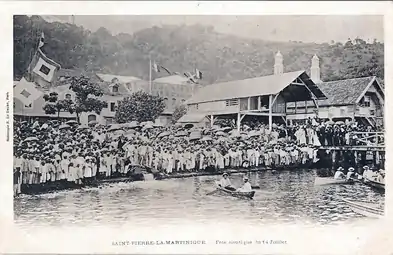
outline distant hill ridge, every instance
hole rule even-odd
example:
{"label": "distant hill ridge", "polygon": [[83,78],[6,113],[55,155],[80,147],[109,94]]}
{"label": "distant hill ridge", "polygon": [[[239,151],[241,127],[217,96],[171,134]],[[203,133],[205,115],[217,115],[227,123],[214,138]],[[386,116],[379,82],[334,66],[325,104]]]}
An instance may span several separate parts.
{"label": "distant hill ridge", "polygon": [[[220,81],[226,81],[273,74],[274,55],[279,49],[284,57],[284,71],[309,70],[312,56],[316,54],[320,59],[322,80],[327,81],[374,75],[384,80],[384,44],[375,40],[370,44],[358,38],[344,44],[332,42],[323,44],[296,42],[272,42],[255,39],[251,39],[218,33],[213,28],[199,25],[185,26],[169,26],[157,27],[141,30],[131,35],[123,33],[113,36],[105,27],[93,32],[69,23],[48,22],[39,16],[14,16],[14,77],[18,78],[22,76],[30,62],[32,51],[35,47],[41,32],[44,31],[46,43],[43,49],[46,54],[58,62],[64,68],[76,68],[103,73],[137,77],[147,80],[149,76],[149,52],[156,62],[173,72],[180,72],[193,71],[196,67],[203,72],[203,83],[208,84]],[[160,73],[154,74],[153,79],[168,75],[164,70]]]}

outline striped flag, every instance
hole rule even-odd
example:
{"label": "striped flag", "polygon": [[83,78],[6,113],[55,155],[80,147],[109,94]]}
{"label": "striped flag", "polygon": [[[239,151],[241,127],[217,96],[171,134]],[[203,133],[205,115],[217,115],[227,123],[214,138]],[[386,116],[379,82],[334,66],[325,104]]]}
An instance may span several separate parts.
{"label": "striped flag", "polygon": [[42,79],[44,82],[51,83],[56,73],[61,67],[60,65],[53,60],[46,56],[41,50],[42,49],[38,49],[32,60],[29,67],[31,80],[29,81],[35,82],[41,86],[46,84],[41,83]]}
{"label": "striped flag", "polygon": [[156,72],[160,72],[160,68],[154,60],[153,66],[153,70]]}

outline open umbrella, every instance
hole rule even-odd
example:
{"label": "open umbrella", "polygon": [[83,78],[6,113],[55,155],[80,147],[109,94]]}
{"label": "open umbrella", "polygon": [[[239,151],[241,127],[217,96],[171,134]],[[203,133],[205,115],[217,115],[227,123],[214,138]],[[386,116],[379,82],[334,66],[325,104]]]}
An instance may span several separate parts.
{"label": "open umbrella", "polygon": [[194,126],[194,124],[189,123],[184,126],[187,130],[188,129],[195,127]]}
{"label": "open umbrella", "polygon": [[111,125],[111,126],[108,130],[108,132],[111,132],[122,129],[121,125],[117,124],[115,124]]}
{"label": "open umbrella", "polygon": [[233,137],[240,137],[241,135],[241,133],[239,131],[235,130],[234,130],[230,132],[230,136]]}
{"label": "open umbrella", "polygon": [[25,142],[32,141],[36,141],[40,140],[36,137],[29,137],[24,140]]}
{"label": "open umbrella", "polygon": [[225,133],[221,131],[220,131],[215,134],[218,136],[226,136],[226,133]]}
{"label": "open umbrella", "polygon": [[139,125],[137,121],[132,121],[129,123],[124,124],[124,127],[132,129],[133,128],[139,127]]}
{"label": "open umbrella", "polygon": [[233,129],[230,127],[224,127],[220,129],[220,131],[227,132],[231,131]]}
{"label": "open umbrella", "polygon": [[328,121],[325,123],[331,125],[335,124],[334,121],[328,120],[330,121]]}
{"label": "open umbrella", "polygon": [[66,129],[70,128],[70,126],[66,124],[62,124],[64,125],[60,125],[59,128],[60,129]]}
{"label": "open umbrella", "polygon": [[98,124],[98,122],[94,120],[93,120],[89,122],[88,123],[89,126],[93,126],[97,124]]}
{"label": "open umbrella", "polygon": [[176,133],[175,136],[178,137],[184,136],[188,136],[188,132],[184,131],[180,131]]}
{"label": "open umbrella", "polygon": [[202,141],[212,141],[213,139],[212,138],[208,136],[204,136],[201,140]]}
{"label": "open umbrella", "polygon": [[254,130],[250,131],[251,132],[247,135],[250,137],[259,136],[261,135],[261,132],[259,131]]}
{"label": "open umbrella", "polygon": [[78,124],[78,122],[74,120],[70,120],[66,122],[66,124],[71,125]]}
{"label": "open umbrella", "polygon": [[336,121],[335,124],[340,125],[344,125],[346,124],[342,121]]}
{"label": "open umbrella", "polygon": [[153,127],[162,127],[164,126],[160,123],[155,123],[154,122]]}
{"label": "open umbrella", "polygon": [[166,131],[161,133],[156,137],[161,138],[171,135],[170,134],[170,132]]}
{"label": "open umbrella", "polygon": [[154,124],[146,123],[148,124],[144,125],[142,129],[150,129],[154,128],[153,125]]}
{"label": "open umbrella", "polygon": [[196,140],[201,139],[201,132],[199,131],[192,131],[190,134],[189,139],[192,140]]}

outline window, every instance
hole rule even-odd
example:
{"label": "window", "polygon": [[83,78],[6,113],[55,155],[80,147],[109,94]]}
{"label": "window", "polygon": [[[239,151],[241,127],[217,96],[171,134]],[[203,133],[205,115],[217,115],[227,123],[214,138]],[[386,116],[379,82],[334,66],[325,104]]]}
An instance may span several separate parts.
{"label": "window", "polygon": [[41,72],[45,74],[46,75],[48,75],[50,71],[50,69],[46,66],[44,65],[43,64],[39,70]]}
{"label": "window", "polygon": [[65,93],[65,99],[67,100],[71,100],[72,98],[71,94],[67,93],[66,95]]}
{"label": "window", "polygon": [[111,102],[110,105],[110,111],[112,112],[116,111],[116,106],[114,102]]}
{"label": "window", "polygon": [[113,118],[106,118],[106,124],[109,125],[113,123]]}
{"label": "window", "polygon": [[118,93],[118,86],[116,85],[115,84],[112,88],[112,92],[114,93]]}
{"label": "window", "polygon": [[366,107],[370,107],[370,96],[364,96],[364,106]]}
{"label": "window", "polygon": [[88,123],[93,122],[91,121],[96,121],[96,115],[92,114],[90,115],[88,115]]}
{"label": "window", "polygon": [[29,103],[31,104],[24,105],[25,110],[26,109],[30,109],[33,108],[33,103]]}
{"label": "window", "polygon": [[239,105],[239,100],[237,99],[229,99],[231,100],[226,100],[226,106],[234,106]]}
{"label": "window", "polygon": [[20,94],[27,98],[32,95],[27,91],[24,89],[23,90]]}

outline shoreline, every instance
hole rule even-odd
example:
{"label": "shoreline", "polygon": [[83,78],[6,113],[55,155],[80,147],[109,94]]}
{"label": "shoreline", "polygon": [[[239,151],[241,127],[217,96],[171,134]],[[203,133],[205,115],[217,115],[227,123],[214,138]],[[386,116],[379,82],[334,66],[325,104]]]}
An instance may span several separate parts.
{"label": "shoreline", "polygon": [[227,169],[210,171],[188,172],[165,174],[160,172],[154,173],[149,172],[134,174],[128,174],[128,176],[115,176],[111,178],[99,178],[87,180],[85,184],[78,184],[71,182],[63,181],[59,181],[40,184],[21,184],[21,194],[28,195],[35,195],[52,193],[57,191],[72,190],[88,187],[98,187],[104,184],[113,183],[147,181],[150,181],[145,179],[145,175],[151,175],[154,177],[150,180],[160,180],[177,179],[194,177],[205,176],[216,176],[221,175],[225,172],[230,174],[257,172],[272,171],[286,171],[307,170],[316,169],[311,166],[305,166],[301,167],[297,166],[271,168],[262,166],[264,167],[243,168],[235,169]]}

